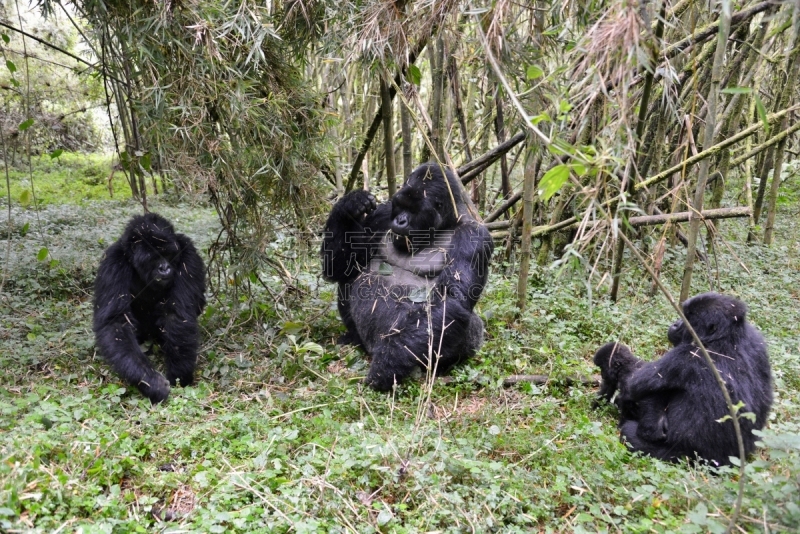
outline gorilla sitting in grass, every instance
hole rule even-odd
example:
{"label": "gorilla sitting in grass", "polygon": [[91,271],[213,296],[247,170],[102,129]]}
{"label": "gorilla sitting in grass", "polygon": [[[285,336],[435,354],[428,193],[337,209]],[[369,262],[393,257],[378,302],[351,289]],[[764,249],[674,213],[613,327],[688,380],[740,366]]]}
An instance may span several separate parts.
{"label": "gorilla sitting in grass", "polygon": [[[674,461],[684,458],[704,460],[715,466],[730,465],[730,457],[739,457],[733,422],[728,418],[729,411],[720,388],[685,324],[680,320],[669,327],[668,338],[674,347],[657,360],[648,363],[635,357],[625,345],[610,343],[600,348],[594,356],[594,363],[600,367],[602,380],[599,396],[615,403],[620,411],[619,423],[621,434],[631,449],[665,460]],[[695,296],[683,303],[683,312],[713,361],[726,385],[733,404],[742,403],[739,420],[746,454],[754,452],[756,437],[752,431],[764,428],[773,399],[771,373],[766,343],[759,331],[746,320],[747,308],[741,301],[729,296],[710,292]]]}
{"label": "gorilla sitting in grass", "polygon": [[410,375],[417,367],[440,373],[475,354],[483,340],[483,323],[473,309],[486,284],[493,243],[488,230],[469,215],[462,197],[461,184],[454,174],[434,163],[426,163],[414,170],[407,182],[388,202],[378,205],[374,196],[366,191],[352,191],[335,204],[326,223],[322,251],[323,277],[338,284],[338,307],[347,331],[339,342],[361,345],[373,359],[365,382],[379,391],[387,391]]}

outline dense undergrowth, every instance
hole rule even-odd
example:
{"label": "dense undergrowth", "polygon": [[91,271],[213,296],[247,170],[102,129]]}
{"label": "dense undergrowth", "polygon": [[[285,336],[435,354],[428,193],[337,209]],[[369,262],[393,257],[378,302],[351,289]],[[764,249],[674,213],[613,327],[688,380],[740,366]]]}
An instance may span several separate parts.
{"label": "dense undergrowth", "polygon": [[[537,268],[532,276],[527,313],[515,320],[513,268],[496,259],[493,277],[478,310],[487,321],[487,341],[477,357],[428,389],[422,381],[412,381],[390,397],[361,386],[367,365],[361,352],[332,343],[343,330],[335,310],[334,287],[321,281],[314,237],[287,234],[270,244],[291,275],[290,282],[266,271],[245,291],[236,291],[220,277],[202,319],[203,339],[198,386],[173,391],[168,403],[153,407],[137,392],[125,388],[96,355],[91,332],[91,285],[102,250],[119,235],[128,217],[142,209],[130,201],[83,202],[75,204],[48,203],[37,211],[13,205],[10,241],[3,241],[4,284],[0,312],[0,531],[163,532],[532,532],[714,532],[723,530],[735,496],[738,475],[731,470],[716,474],[687,464],[672,465],[628,453],[616,436],[613,408],[592,409],[594,387],[568,384],[569,377],[592,375],[591,354],[600,344],[619,337],[644,357],[654,357],[667,349],[666,330],[674,315],[661,295],[649,297],[650,283],[633,262],[626,271],[624,295],[617,305],[607,302],[607,288],[580,268]],[[746,531],[793,532],[800,523],[800,228],[797,199],[785,195],[773,248],[744,245],[745,227],[741,221],[725,221],[708,276],[696,275],[696,293],[713,285],[748,302],[752,321],[768,338],[777,396],[762,448],[750,464],[740,528]],[[150,208],[170,218],[178,230],[191,236],[204,254],[219,228],[215,214],[203,205],[153,203]],[[665,258],[664,282],[679,288],[683,254],[677,249]],[[502,387],[502,379],[512,374],[548,374],[547,383]],[[50,255],[43,262],[36,257],[44,246]]]}

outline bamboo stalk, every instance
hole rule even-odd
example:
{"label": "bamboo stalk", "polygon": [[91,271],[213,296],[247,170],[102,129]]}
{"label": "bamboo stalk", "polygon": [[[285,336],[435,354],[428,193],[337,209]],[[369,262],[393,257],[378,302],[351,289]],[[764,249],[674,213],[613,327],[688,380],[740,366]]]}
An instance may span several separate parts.
{"label": "bamboo stalk", "polygon": [[[638,191],[643,188],[658,182],[683,169],[716,154],[721,150],[739,142],[763,128],[763,123],[759,121],[744,130],[729,138],[700,152],[673,166],[635,185],[634,189]],[[800,108],[800,105],[795,105],[778,112],[770,114],[767,118],[767,123],[772,123],[781,118],[787,114]]]}
{"label": "bamboo stalk", "polygon": [[[787,73],[787,79],[781,91],[780,106],[784,107],[788,102],[791,95],[795,89],[795,83],[800,65],[800,19],[800,0],[794,0],[793,29],[790,46],[790,51],[787,55],[785,69]],[[767,219],[763,241],[765,245],[771,245],[773,236],[775,219],[777,207],[777,198],[780,185],[780,178],[788,136],[780,140],[776,149],[776,155],[768,204]],[[785,130],[788,125],[788,116],[784,116],[781,123],[781,129]]]}
{"label": "bamboo stalk", "polygon": [[511,150],[512,148],[526,139],[525,133],[520,132],[508,140],[498,145],[493,149],[465,164],[458,168],[457,172],[461,179],[463,185],[465,185],[477,177],[488,167],[499,159],[504,154]]}
{"label": "bamboo stalk", "polygon": [[526,306],[527,288],[531,254],[531,237],[533,214],[533,206],[535,179],[537,172],[536,158],[531,150],[528,152],[525,167],[523,189],[523,222],[520,255],[521,255],[517,288],[517,306],[520,312],[524,311]]}
{"label": "bamboo stalk", "polygon": [[389,197],[392,197],[396,191],[396,178],[394,149],[393,116],[392,101],[389,90],[389,85],[382,77],[380,81],[382,120],[383,125],[384,141],[385,164],[387,184]]}
{"label": "bamboo stalk", "polygon": [[786,139],[791,135],[799,130],[800,130],[800,121],[797,121],[790,127],[775,135],[765,142],[750,150],[743,155],[736,158],[731,161],[731,166],[737,166],[754,157],[765,150]]}
{"label": "bamboo stalk", "polygon": [[[351,191],[355,183],[356,178],[362,166],[363,161],[377,133],[382,121],[382,113],[380,109],[373,119],[362,143],[362,145],[354,160],[350,175],[345,188],[346,192]],[[416,48],[409,53],[408,63],[396,75],[394,81],[390,88],[390,98],[394,98],[396,94],[395,86],[400,86],[407,66],[414,63],[427,44],[427,39],[424,39],[418,43]]]}
{"label": "bamboo stalk", "polygon": [[[722,68],[731,27],[731,5],[729,0],[722,0],[717,45],[711,75],[711,82],[708,93],[707,102],[706,124],[703,145],[713,144],[716,125],[718,96],[722,79]],[[687,253],[680,295],[680,302],[686,301],[689,295],[695,259],[696,244],[700,228],[701,219],[694,214],[690,219],[690,227],[688,235]],[[692,203],[693,213],[702,211],[703,207],[705,190],[709,172],[709,159],[703,159],[700,165],[694,197]]]}
{"label": "bamboo stalk", "polygon": [[[688,211],[666,214],[628,217],[627,223],[632,227],[649,226],[690,221],[691,215],[695,212]],[[704,210],[699,216],[699,220],[712,220],[734,218],[749,217],[752,213],[751,207],[746,206],[733,207]],[[566,229],[578,224],[577,217],[572,217],[556,224],[533,227],[532,236],[540,236]],[[497,221],[484,225],[490,230],[501,230],[510,227],[512,221]]]}

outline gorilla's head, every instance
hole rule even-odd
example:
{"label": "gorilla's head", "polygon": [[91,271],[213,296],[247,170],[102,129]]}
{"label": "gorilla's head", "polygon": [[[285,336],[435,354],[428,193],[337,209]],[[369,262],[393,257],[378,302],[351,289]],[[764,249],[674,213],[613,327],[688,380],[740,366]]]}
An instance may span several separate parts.
{"label": "gorilla's head", "polygon": [[461,185],[455,175],[448,169],[444,169],[436,163],[426,163],[415,169],[404,186],[391,198],[392,210],[392,218],[391,229],[394,235],[394,245],[402,250],[416,250],[435,245],[437,232],[451,231],[457,225],[459,214],[465,212],[466,208],[461,196]]}
{"label": "gorilla's head", "polygon": [[126,256],[135,269],[138,276],[147,286],[154,286],[162,289],[171,287],[175,273],[175,260],[180,254],[180,248],[173,226],[165,219],[154,212],[132,219],[125,231],[121,239],[123,243]]}
{"label": "gorilla's head", "polygon": [[[712,292],[708,292],[692,297],[683,303],[683,313],[696,332],[703,344],[717,340],[724,337],[735,338],[744,331],[747,308],[745,304],[733,297]],[[682,320],[678,320],[669,327],[668,334],[669,341],[675,346],[684,343],[693,343],[693,338]]]}

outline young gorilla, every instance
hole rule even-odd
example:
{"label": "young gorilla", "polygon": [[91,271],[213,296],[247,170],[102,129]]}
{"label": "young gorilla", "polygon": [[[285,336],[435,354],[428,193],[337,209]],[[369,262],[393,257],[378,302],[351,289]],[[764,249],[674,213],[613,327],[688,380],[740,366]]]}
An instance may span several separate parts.
{"label": "young gorilla", "polygon": [[374,196],[365,191],[354,191],[342,198],[333,208],[326,224],[322,252],[324,278],[338,283],[338,308],[348,331],[339,342],[362,345],[373,359],[365,382],[379,391],[387,391],[412,373],[414,368],[435,365],[436,372],[442,372],[475,354],[483,341],[483,324],[473,309],[486,283],[493,244],[488,230],[469,215],[461,195],[461,184],[451,171],[443,171],[437,163],[426,163],[414,170],[405,185],[386,203],[377,206]]}
{"label": "young gorilla", "polygon": [[[729,465],[731,456],[738,456],[738,448],[732,420],[717,422],[730,413],[718,385],[683,321],[679,320],[669,327],[668,338],[674,347],[656,361],[645,362],[636,358],[626,346],[612,342],[600,348],[594,356],[594,361],[601,369],[602,384],[598,396],[611,401],[615,393],[620,415],[619,422],[621,433],[632,450],[640,451],[660,459],[674,461],[683,458],[706,460],[714,465]],[[746,417],[739,418],[746,454],[753,452],[756,438],[751,431],[763,428],[772,402],[771,372],[765,342],[758,330],[746,321],[747,308],[742,302],[732,297],[710,292],[695,296],[683,303],[683,312],[714,362],[727,387],[733,403],[743,402],[744,406],[739,413],[752,412],[756,421]]]}
{"label": "young gorilla", "polygon": [[[169,221],[157,214],[151,213],[132,218],[120,239],[108,248],[98,270],[95,284],[93,328],[99,352],[123,379],[135,386],[155,404],[168,398],[170,388],[179,380],[182,386],[193,384],[199,337],[197,318],[205,305],[205,267],[191,240],[185,235],[176,233]],[[144,340],[151,340],[159,344],[165,359],[166,378],[156,371],[139,346]]]}

